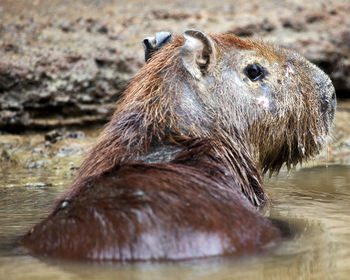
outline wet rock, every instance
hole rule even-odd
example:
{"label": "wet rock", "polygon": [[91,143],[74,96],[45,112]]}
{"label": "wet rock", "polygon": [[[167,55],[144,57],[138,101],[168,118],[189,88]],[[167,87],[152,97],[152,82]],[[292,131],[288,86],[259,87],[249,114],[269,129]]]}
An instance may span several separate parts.
{"label": "wet rock", "polygon": [[55,129],[45,134],[44,139],[45,137],[45,147],[49,149],[50,147],[51,149],[51,144],[54,144],[63,140],[64,139],[85,139],[85,133],[82,131],[65,131],[61,129]]}
{"label": "wet rock", "polygon": [[85,133],[82,131],[75,131],[71,132],[68,132],[65,134],[65,138],[83,139],[85,138]]}
{"label": "wet rock", "polygon": [[48,141],[53,144],[54,143],[61,141],[63,138],[63,136],[62,131],[58,130],[55,130],[51,131],[45,135],[45,140]]}

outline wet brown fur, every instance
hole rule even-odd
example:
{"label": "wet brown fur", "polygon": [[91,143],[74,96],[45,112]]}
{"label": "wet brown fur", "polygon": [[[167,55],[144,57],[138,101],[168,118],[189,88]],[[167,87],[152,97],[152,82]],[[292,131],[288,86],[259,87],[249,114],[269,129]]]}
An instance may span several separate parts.
{"label": "wet brown fur", "polygon": [[[224,89],[220,88],[220,69],[212,75],[218,80],[216,88],[218,96],[207,97],[199,95],[189,99],[205,109],[197,113],[182,109],[182,103],[187,101],[183,92],[200,92],[201,85],[196,83],[180,62],[180,51],[184,43],[184,38],[180,36],[156,53],[134,78],[124,93],[110,122],[105,128],[80,169],[71,191],[60,200],[49,217],[34,227],[20,242],[31,254],[65,258],[106,260],[171,260],[224,255],[240,254],[259,250],[281,239],[280,231],[257,212],[254,207],[264,204],[266,196],[262,186],[262,172],[279,170],[284,163],[290,166],[317,153],[321,146],[319,139],[328,133],[328,125],[319,120],[318,97],[309,95],[317,91],[315,83],[304,81],[308,72],[296,69],[296,83],[305,84],[300,91],[306,94],[286,100],[279,96],[274,101],[277,107],[273,114],[252,104],[247,105],[260,111],[246,122],[243,104],[239,99],[228,100],[228,106],[242,106],[233,117],[226,113],[219,99]],[[287,54],[274,47],[228,35],[209,34],[216,44],[218,65],[230,65],[230,53],[233,49],[254,51],[270,63],[277,63],[283,67],[288,64]],[[306,71],[317,71],[310,66],[303,61]],[[161,153],[161,159],[153,161],[153,155]]]}

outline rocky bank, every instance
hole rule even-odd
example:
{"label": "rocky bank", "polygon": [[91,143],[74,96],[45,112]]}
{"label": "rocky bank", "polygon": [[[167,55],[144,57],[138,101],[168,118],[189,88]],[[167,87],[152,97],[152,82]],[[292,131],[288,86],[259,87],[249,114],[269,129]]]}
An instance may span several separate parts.
{"label": "rocky bank", "polygon": [[249,1],[172,1],[152,0],[148,1],[134,0],[81,0],[77,1],[41,0],[0,0],[0,130],[15,133],[28,130],[49,129],[64,126],[83,126],[106,122],[114,109],[116,100],[125,87],[128,81],[143,64],[143,52],[141,40],[161,30],[165,30],[178,34],[189,28],[204,30],[208,32],[229,32],[245,37],[253,37],[283,45],[297,50],[322,68],[331,76],[339,97],[349,97],[350,85],[350,2],[338,0],[330,1],[276,1],[272,0],[264,1],[255,0]]}

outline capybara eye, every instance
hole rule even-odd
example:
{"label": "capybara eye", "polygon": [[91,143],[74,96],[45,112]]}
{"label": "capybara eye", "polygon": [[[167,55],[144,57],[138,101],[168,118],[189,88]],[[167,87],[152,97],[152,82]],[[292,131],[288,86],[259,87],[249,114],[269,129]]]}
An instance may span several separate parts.
{"label": "capybara eye", "polygon": [[244,73],[247,75],[250,80],[255,81],[256,81],[263,78],[265,73],[264,69],[260,64],[256,63],[248,65],[244,70]]}

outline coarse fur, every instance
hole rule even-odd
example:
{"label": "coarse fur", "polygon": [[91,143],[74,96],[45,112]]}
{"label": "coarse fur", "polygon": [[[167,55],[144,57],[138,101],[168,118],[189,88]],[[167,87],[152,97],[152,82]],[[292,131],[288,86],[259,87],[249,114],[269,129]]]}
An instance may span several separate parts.
{"label": "coarse fur", "polygon": [[[266,197],[262,184],[262,174],[268,171],[277,172],[285,164],[290,167],[318,153],[331,126],[335,107],[334,89],[327,75],[293,51],[259,42],[241,39],[233,35],[206,34],[198,31],[186,31],[183,36],[176,36],[174,40],[157,51],[130,83],[123,95],[111,120],[103,131],[80,169],[71,191],[60,200],[51,214],[22,238],[21,245],[35,255],[80,259],[126,261],[145,260],[172,260],[223,255],[239,254],[257,251],[278,241],[282,237],[279,229],[257,212],[255,207],[265,204]],[[264,77],[256,82],[247,77],[245,68],[252,63],[258,63],[265,69]]]}

